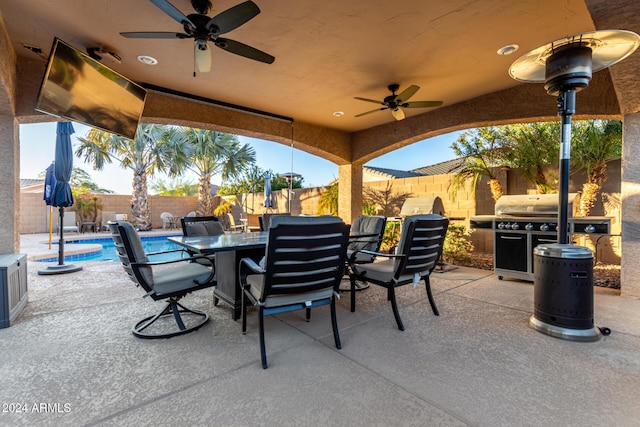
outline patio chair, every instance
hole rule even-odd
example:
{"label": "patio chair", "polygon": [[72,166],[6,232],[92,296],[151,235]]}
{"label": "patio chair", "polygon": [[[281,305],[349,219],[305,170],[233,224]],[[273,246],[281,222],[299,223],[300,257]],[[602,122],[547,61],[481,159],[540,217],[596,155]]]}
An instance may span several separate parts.
{"label": "patio chair", "polygon": [[[63,219],[63,233],[72,232],[79,233],[79,229],[78,224],[76,220],[76,214],[74,211],[70,211],[65,209]],[[58,217],[58,234],[60,231],[60,220]]]}
{"label": "patio chair", "polygon": [[108,221],[109,222],[117,221],[116,220],[116,213],[112,211],[103,211],[101,215],[100,230],[103,231],[109,231]]}
{"label": "patio chair", "polygon": [[[191,292],[209,287],[214,285],[215,269],[213,262],[204,256],[196,256],[167,261],[150,262],[148,256],[159,253],[145,253],[141,240],[137,232],[129,222],[110,222],[109,227],[122,265],[129,278],[146,292],[145,297],[149,296],[155,300],[166,300],[166,304],[156,315],[145,318],[134,325],[132,331],[135,336],[141,338],[167,338],[188,333],[198,329],[210,320],[208,314],[203,312],[186,308],[179,302],[182,297]],[[165,266],[170,264],[180,264],[170,268],[164,267],[157,272],[153,269],[158,266]],[[193,261],[205,261],[208,266]],[[178,252],[183,250],[159,252],[161,253]]]}
{"label": "patio chair", "polygon": [[[181,218],[181,224],[184,236],[198,236],[217,235],[224,234],[224,228],[216,216],[197,217],[185,217]],[[215,254],[205,256],[215,263]],[[196,260],[197,262],[208,265],[208,261]],[[195,256],[197,253],[188,251],[190,256]],[[213,299],[216,306],[217,304],[217,299]]]}
{"label": "patio chair", "polygon": [[341,348],[336,316],[335,299],[339,283],[343,274],[348,240],[349,226],[339,221],[328,222],[322,218],[280,217],[281,220],[290,220],[270,226],[265,259],[259,265],[250,258],[243,258],[240,262],[240,283],[243,291],[241,303],[242,311],[242,333],[246,334],[247,303],[254,305],[258,310],[261,360],[263,368],[267,368],[266,351],[264,333],[264,316],[304,309],[306,310],[306,320],[310,321],[310,308],[330,304],[330,315],[336,348]]}
{"label": "patio chair", "polygon": [[224,229],[217,216],[212,216],[198,217],[194,216],[189,216],[181,218],[181,225],[184,236],[193,236],[216,235],[224,233]]}
{"label": "patio chair", "polygon": [[[410,216],[405,219],[396,254],[386,254],[364,250],[356,251],[352,253],[348,260],[351,289],[351,312],[355,312],[356,291],[356,280],[361,280],[387,288],[387,298],[390,302],[397,325],[400,330],[404,330],[404,326],[400,317],[394,288],[412,283],[415,287],[420,280],[424,280],[428,299],[434,314],[439,315],[430,286],[430,274],[434,269],[440,256],[448,226],[449,220],[439,215],[431,214]],[[355,262],[360,254],[387,258],[386,260],[363,264]]]}
{"label": "patio chair", "polygon": [[165,229],[170,228],[175,228],[175,220],[173,214],[172,214],[168,212],[163,212],[159,215],[162,221],[162,228]]}
{"label": "patio chair", "polygon": [[[386,217],[382,216],[372,216],[362,215],[355,218],[351,227],[351,235],[347,249],[347,259],[349,259],[354,252],[365,250],[375,252],[379,251],[384,235],[386,221]],[[372,263],[375,257],[365,252],[359,252],[355,257],[353,262],[359,264]],[[365,290],[369,285],[365,282],[356,282],[356,290]],[[341,287],[340,292],[350,291],[350,287],[347,288]]]}
{"label": "patio chair", "polygon": [[290,213],[276,213],[272,214],[266,213],[259,216],[259,221],[260,231],[264,231],[268,230],[269,226],[270,226],[271,218],[275,216],[290,216]]}
{"label": "patio chair", "polygon": [[245,226],[242,224],[237,225],[235,221],[235,219],[232,213],[227,213],[229,231],[234,232],[241,232],[245,230]]}

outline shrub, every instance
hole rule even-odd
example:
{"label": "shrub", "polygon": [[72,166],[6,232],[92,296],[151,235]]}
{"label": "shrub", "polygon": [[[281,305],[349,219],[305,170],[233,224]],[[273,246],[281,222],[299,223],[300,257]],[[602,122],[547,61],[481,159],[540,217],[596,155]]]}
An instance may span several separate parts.
{"label": "shrub", "polygon": [[470,252],[473,252],[474,248],[469,236],[469,231],[462,225],[458,225],[450,224],[445,239],[443,249],[443,261],[455,263],[468,257]]}

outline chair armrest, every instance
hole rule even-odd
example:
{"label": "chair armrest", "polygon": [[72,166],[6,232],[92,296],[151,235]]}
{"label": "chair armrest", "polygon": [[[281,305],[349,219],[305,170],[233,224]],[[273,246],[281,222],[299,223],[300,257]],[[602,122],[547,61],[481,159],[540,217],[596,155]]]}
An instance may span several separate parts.
{"label": "chair armrest", "polygon": [[357,250],[359,251],[354,251],[351,255],[348,260],[349,265],[354,265],[357,254],[361,253],[373,256],[374,257],[397,258],[401,258],[405,256],[404,254],[389,254],[378,252],[367,250]]}
{"label": "chair armrest", "polygon": [[244,289],[248,286],[246,282],[246,278],[248,274],[252,273],[257,274],[264,274],[265,270],[260,267],[253,259],[249,258],[241,258],[239,265],[239,281],[242,288]]}
{"label": "chair armrest", "polygon": [[188,251],[187,250],[183,248],[178,248],[180,249],[176,249],[164,251],[152,252],[146,253],[147,256],[163,254],[171,253],[176,252],[181,252],[188,253]]}

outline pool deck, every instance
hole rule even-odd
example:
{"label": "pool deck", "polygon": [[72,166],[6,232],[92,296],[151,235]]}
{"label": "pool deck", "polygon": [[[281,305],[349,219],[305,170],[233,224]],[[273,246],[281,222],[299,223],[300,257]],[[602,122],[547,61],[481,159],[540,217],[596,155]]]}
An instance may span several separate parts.
{"label": "pool deck", "polygon": [[[20,240],[20,249],[22,253],[28,254],[27,261],[34,261],[57,258],[58,254],[58,246],[59,236],[56,234],[52,235],[52,245],[49,249],[49,234],[22,234]],[[101,245],[97,243],[90,243],[86,244],[79,244],[65,245],[64,252],[65,256],[84,254],[94,252],[101,249]],[[64,234],[65,242],[71,241],[97,239],[111,239],[111,234],[108,232],[97,232],[77,233],[73,232]],[[140,232],[140,237],[182,235],[181,231],[174,229],[169,230],[161,229],[144,232]]]}

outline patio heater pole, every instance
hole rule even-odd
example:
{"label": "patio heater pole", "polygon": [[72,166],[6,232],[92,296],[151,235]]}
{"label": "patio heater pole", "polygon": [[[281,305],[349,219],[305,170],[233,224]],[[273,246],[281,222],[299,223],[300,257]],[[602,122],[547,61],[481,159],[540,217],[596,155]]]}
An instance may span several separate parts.
{"label": "patio heater pole", "polygon": [[562,119],[561,126],[560,160],[559,169],[559,207],[558,230],[558,243],[563,244],[569,243],[568,234],[568,200],[570,173],[570,151],[572,116],[575,112],[576,93],[575,88],[561,92],[558,96],[558,101],[559,113]]}

